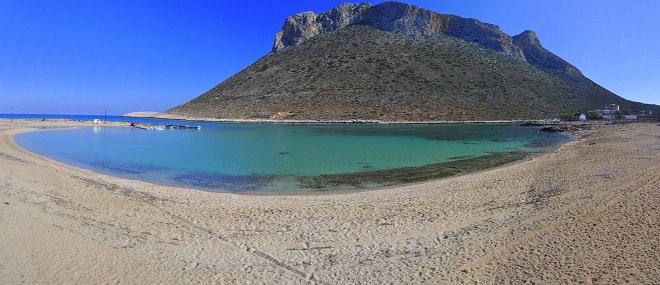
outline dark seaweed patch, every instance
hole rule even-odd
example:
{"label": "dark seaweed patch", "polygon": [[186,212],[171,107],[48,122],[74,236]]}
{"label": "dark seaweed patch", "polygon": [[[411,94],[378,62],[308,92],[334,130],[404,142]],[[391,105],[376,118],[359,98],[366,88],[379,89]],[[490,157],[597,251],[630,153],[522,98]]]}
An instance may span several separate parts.
{"label": "dark seaweed patch", "polygon": [[465,155],[461,156],[458,156],[450,157],[449,160],[459,160],[466,159],[474,157],[473,155]]}
{"label": "dark seaweed patch", "polygon": [[486,125],[474,124],[462,124],[460,125],[408,125],[404,126],[394,125],[347,125],[340,128],[331,125],[325,126],[313,126],[312,131],[319,133],[325,133],[338,135],[359,136],[394,136],[415,137],[424,139],[450,141],[480,140],[487,137],[496,140],[507,140],[513,137],[532,135],[536,135],[536,130],[509,124],[490,124]]}
{"label": "dark seaweed patch", "polygon": [[309,177],[298,177],[300,188],[309,188],[319,190],[328,190],[334,188],[341,188],[350,187],[358,189],[362,189],[367,188],[371,185],[388,186],[423,181],[467,173],[498,166],[522,159],[529,154],[525,152],[507,152],[503,153],[497,153],[473,158],[427,165],[419,167],[412,167],[384,170],[379,170],[365,171],[356,173],[336,174],[325,175]]}
{"label": "dark seaweed patch", "polygon": [[216,190],[222,189],[236,192],[249,191],[255,191],[260,190],[271,184],[271,183],[275,177],[271,176],[255,175],[246,175],[242,176],[230,175],[224,175],[205,172],[197,172],[195,173],[187,173],[173,177],[172,180],[179,184],[191,186],[197,188]]}
{"label": "dark seaweed patch", "polygon": [[105,159],[101,160],[90,160],[80,159],[80,161],[95,168],[102,169],[113,173],[129,175],[138,175],[146,173],[146,172],[166,170],[167,168],[147,164],[129,163],[118,163],[118,162]]}

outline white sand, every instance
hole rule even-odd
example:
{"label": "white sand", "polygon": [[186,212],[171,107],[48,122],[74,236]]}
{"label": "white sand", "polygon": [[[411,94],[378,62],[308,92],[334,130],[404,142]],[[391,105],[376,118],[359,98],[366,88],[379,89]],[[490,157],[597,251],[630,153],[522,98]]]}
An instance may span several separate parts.
{"label": "white sand", "polygon": [[162,186],[107,176],[61,164],[25,151],[13,141],[13,135],[42,126],[72,126],[86,123],[20,121],[10,125],[7,120],[0,120],[0,284],[106,284],[322,283],[341,284],[370,283],[550,283],[611,283],[660,284],[660,125],[647,123],[596,127],[583,138],[565,145],[556,151],[531,160],[488,171],[399,188],[348,194],[315,196],[247,196],[213,193]]}

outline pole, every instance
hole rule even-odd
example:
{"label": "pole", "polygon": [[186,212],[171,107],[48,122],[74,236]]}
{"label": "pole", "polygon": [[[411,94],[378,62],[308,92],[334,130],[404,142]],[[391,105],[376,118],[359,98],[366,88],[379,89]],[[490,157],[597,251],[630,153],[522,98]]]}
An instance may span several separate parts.
{"label": "pole", "polygon": [[105,107],[104,112],[104,123],[107,123],[107,107]]}

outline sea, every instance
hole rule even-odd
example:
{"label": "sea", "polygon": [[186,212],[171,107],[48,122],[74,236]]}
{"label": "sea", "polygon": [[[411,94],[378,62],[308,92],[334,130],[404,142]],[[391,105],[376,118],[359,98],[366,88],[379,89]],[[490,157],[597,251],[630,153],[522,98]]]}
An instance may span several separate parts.
{"label": "sea", "polygon": [[31,132],[18,135],[15,141],[28,150],[64,163],[102,173],[159,184],[210,191],[257,194],[288,194],[331,193],[390,187],[469,173],[513,162],[546,152],[571,139],[568,135],[538,132],[538,127],[527,127],[514,124],[446,124],[424,125],[346,124],[223,123],[131,118],[115,116],[49,115],[13,115],[14,118],[50,119],[61,118],[75,120],[105,119],[115,122],[134,122],[160,125],[171,124],[202,126],[201,129],[182,129],[148,130],[129,127],[107,127],[101,126]]}

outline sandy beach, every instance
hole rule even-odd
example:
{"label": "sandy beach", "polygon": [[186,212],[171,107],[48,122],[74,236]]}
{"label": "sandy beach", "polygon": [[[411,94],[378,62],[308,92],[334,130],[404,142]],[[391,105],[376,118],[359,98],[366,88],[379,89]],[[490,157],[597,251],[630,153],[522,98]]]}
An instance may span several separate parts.
{"label": "sandy beach", "polygon": [[595,126],[553,152],[529,160],[482,172],[396,188],[346,194],[306,196],[266,196],[214,193],[163,186],[108,176],[62,164],[23,150],[14,140],[13,135],[46,127],[85,126],[89,123],[57,121],[0,121],[0,284],[238,284],[266,283],[287,284],[382,284],[386,283],[469,284],[611,284],[615,283],[660,284],[660,126],[656,123]]}

